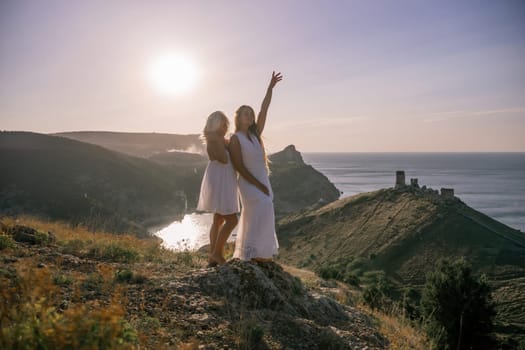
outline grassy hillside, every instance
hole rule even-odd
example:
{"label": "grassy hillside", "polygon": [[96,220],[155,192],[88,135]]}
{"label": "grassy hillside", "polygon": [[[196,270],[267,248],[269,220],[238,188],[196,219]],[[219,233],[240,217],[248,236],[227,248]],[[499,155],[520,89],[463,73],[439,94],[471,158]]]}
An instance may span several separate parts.
{"label": "grassy hillside", "polygon": [[148,157],[158,153],[170,150],[188,151],[196,153],[203,153],[204,149],[198,134],[185,135],[162,133],[143,133],[121,132],[99,131],[76,131],[74,132],[67,132],[55,133],[51,135],[61,136],[88,143],[99,145],[112,150],[134,156],[143,157]]}
{"label": "grassy hillside", "polygon": [[59,222],[36,220],[30,217],[16,219],[5,217],[0,219],[0,298],[8,302],[0,303],[0,348],[32,349],[37,348],[62,349],[281,349],[407,349],[422,350],[427,348],[424,336],[400,319],[368,310],[359,303],[359,295],[343,284],[318,278],[310,272],[273,263],[244,263],[235,259],[218,268],[205,268],[206,254],[195,252],[174,252],[163,249],[155,238],[139,239],[133,236],[99,232],[94,235],[82,227],[73,227]]}
{"label": "grassy hillside", "polygon": [[0,137],[0,181],[2,185],[0,192],[0,212],[6,214],[36,214],[77,223],[84,223],[94,228],[105,229],[121,232],[128,231],[146,234],[145,225],[157,218],[167,216],[172,218],[184,212],[185,208],[184,200],[177,191],[183,190],[183,176],[178,176],[164,167],[146,159],[132,157],[97,146],[61,137],[27,132],[1,132]]}
{"label": "grassy hillside", "polygon": [[318,271],[322,268],[333,266],[344,267],[349,275],[364,283],[373,279],[374,275],[384,275],[399,288],[408,286],[419,288],[424,282],[425,274],[432,269],[440,258],[447,257],[452,258],[465,257],[477,273],[486,273],[495,291],[494,296],[498,306],[499,332],[524,333],[525,323],[525,236],[520,232],[494,220],[466,205],[457,198],[445,199],[431,190],[423,190],[412,186],[401,189],[384,189],[342,199],[315,210],[286,217],[279,222],[278,234],[280,239],[282,262]]}

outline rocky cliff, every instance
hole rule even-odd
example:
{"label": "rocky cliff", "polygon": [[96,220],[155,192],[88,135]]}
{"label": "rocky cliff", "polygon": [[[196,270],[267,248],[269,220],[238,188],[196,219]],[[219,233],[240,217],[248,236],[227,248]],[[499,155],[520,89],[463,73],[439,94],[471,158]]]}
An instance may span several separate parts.
{"label": "rocky cliff", "polygon": [[269,156],[271,174],[270,179],[275,196],[274,201],[277,216],[280,216],[311,207],[318,207],[326,204],[338,199],[340,195],[340,191],[330,182],[326,176],[307,164],[305,164],[301,155],[296,149],[294,145],[289,145],[283,150]]}

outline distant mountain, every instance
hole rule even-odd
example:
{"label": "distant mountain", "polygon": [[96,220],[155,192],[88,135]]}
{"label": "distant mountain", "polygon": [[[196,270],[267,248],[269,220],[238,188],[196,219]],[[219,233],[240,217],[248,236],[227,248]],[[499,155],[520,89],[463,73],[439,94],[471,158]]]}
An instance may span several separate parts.
{"label": "distant mountain", "polygon": [[269,156],[270,162],[270,179],[274,193],[274,202],[277,216],[287,214],[310,207],[318,207],[336,200],[340,197],[340,191],[330,182],[326,176],[309,165],[305,164],[301,155],[296,149],[294,145],[289,145],[282,151],[273,154]]}
{"label": "distant mountain", "polygon": [[118,232],[130,231],[140,234],[147,234],[146,226],[162,218],[168,217],[172,219],[185,211],[184,184],[184,175],[179,175],[152,161],[115,152],[102,147],[61,137],[27,132],[9,132],[5,131],[0,133],[0,214],[35,214],[74,223],[83,223],[90,227]]}
{"label": "distant mountain", "polygon": [[465,257],[476,273],[485,273],[495,290],[494,296],[497,303],[499,328],[501,332],[525,334],[525,240],[524,234],[497,221],[471,208],[456,197],[448,198],[432,190],[415,186],[407,186],[399,188],[389,188],[357,195],[336,201],[321,208],[285,217],[278,223],[278,233],[280,244],[280,260],[286,263],[318,271],[320,267],[347,266],[357,277],[366,279],[371,273],[382,272],[399,288],[409,286],[419,289],[425,281],[425,274],[433,269],[439,259],[445,257],[454,258]]}
{"label": "distant mountain", "polygon": [[171,150],[182,151],[196,153],[204,153],[203,145],[197,134],[184,135],[164,133],[145,133],[123,132],[97,131],[76,131],[74,132],[67,132],[53,133],[52,135],[65,137],[80,141],[98,145],[106,148],[133,156],[146,157]]}

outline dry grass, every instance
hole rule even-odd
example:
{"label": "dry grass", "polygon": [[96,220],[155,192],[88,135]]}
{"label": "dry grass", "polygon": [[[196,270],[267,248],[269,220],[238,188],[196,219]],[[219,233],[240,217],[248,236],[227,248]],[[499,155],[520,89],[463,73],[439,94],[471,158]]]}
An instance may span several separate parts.
{"label": "dry grass", "polygon": [[424,331],[418,329],[412,326],[409,319],[405,318],[402,311],[395,307],[394,306],[389,314],[379,311],[370,309],[370,308],[363,304],[358,304],[358,309],[376,319],[378,324],[379,330],[388,340],[390,345],[389,350],[427,350],[431,347],[429,341]]}
{"label": "dry grass", "polygon": [[[81,287],[87,278],[74,280],[72,287],[73,293],[68,298],[56,283],[51,271],[47,269],[35,269],[32,261],[25,259],[20,261],[15,265],[0,270],[0,297],[3,301],[0,305],[0,348],[9,349],[134,349],[138,347],[137,331],[131,327],[125,318],[126,311],[119,289],[112,292],[107,300],[82,300]],[[108,275],[113,275],[110,269],[101,269],[101,288],[108,293]],[[70,299],[67,307],[60,308],[66,298]]]}
{"label": "dry grass", "polygon": [[[4,243],[0,252],[0,257],[17,257],[10,264],[0,267],[0,349],[35,349],[136,349],[143,348],[166,349],[196,349],[199,345],[193,342],[168,345],[169,337],[156,319],[142,315],[127,314],[126,307],[128,301],[124,296],[127,283],[138,278],[166,278],[168,272],[184,271],[206,265],[206,258],[194,252],[173,252],[162,247],[160,240],[153,238],[141,239],[131,235],[118,235],[107,232],[93,232],[82,226],[73,227],[63,222],[43,220],[32,216],[22,216],[17,218],[1,217],[0,222],[8,227],[19,225],[31,227],[43,233],[52,232],[57,241],[34,247],[50,252],[49,257],[34,253],[33,248],[18,244],[6,233],[0,232]],[[78,269],[64,261],[65,255],[56,255],[57,252],[85,259],[87,265]],[[42,261],[46,261],[43,269],[36,266]]]}
{"label": "dry grass", "polygon": [[73,227],[68,223],[57,221],[48,221],[30,216],[19,216],[18,218],[6,217],[0,218],[0,222],[8,226],[19,225],[28,226],[44,232],[52,232],[55,236],[60,252],[86,258],[109,262],[133,263],[140,262],[148,262],[178,265],[180,267],[196,268],[205,266],[206,262],[202,256],[193,252],[175,252],[163,247],[160,240],[156,237],[140,238],[130,234],[118,234],[100,231],[93,232],[81,225]]}
{"label": "dry grass", "polygon": [[307,270],[294,267],[295,266],[281,264],[284,270],[294,276],[299,278],[306,287],[312,288],[319,287],[321,283],[322,279],[315,274],[314,272]]}
{"label": "dry grass", "polygon": [[[357,304],[357,308],[377,321],[379,330],[389,341],[391,350],[426,350],[430,347],[425,333],[421,330],[416,329],[405,316],[401,310],[394,306],[388,314],[376,310],[372,310],[364,304]],[[304,285],[312,289],[316,289],[323,285],[330,284],[330,288],[324,288],[324,293],[328,294],[340,304],[349,305],[355,305],[355,300],[361,300],[361,291],[341,282],[331,281],[325,281],[313,272],[287,265],[282,265],[285,271],[301,279]]]}

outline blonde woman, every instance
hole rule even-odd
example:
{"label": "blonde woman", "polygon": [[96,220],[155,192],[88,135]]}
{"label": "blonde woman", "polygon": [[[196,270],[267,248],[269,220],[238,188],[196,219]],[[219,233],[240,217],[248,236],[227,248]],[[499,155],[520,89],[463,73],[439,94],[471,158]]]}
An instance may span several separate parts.
{"label": "blonde woman", "polygon": [[230,148],[232,163],[239,174],[238,185],[242,208],[239,227],[235,244],[234,258],[245,260],[267,261],[277,254],[279,247],[275,230],[275,222],[273,202],[273,193],[269,179],[268,163],[263,143],[261,136],[265,126],[268,109],[271,101],[273,88],[282,78],[281,74],[273,72],[272,77],[256,121],[253,108],[245,105],[239,107],[235,114],[235,123],[236,133],[231,137]]}
{"label": "blonde woman", "polygon": [[229,141],[225,137],[229,127],[229,123],[228,119],[224,113],[220,111],[215,111],[208,118],[203,133],[203,137],[205,140],[207,152],[209,159],[202,181],[197,210],[211,212],[213,213],[213,221],[210,230],[210,252],[208,261],[210,267],[225,263],[224,252],[224,246],[227,240],[238,221],[237,214],[239,211],[239,203],[237,187],[237,175],[230,161],[230,156],[228,150]]}

